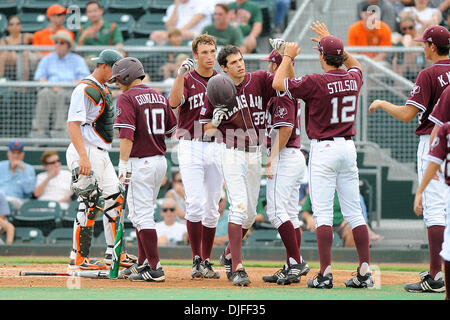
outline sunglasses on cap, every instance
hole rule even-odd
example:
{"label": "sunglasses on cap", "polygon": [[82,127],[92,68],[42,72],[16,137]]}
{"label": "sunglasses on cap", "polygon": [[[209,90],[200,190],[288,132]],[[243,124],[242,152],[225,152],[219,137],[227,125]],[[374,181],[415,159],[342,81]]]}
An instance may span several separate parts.
{"label": "sunglasses on cap", "polygon": [[162,208],[162,211],[165,212],[169,211],[170,210],[172,212],[176,211],[175,210],[175,208]]}

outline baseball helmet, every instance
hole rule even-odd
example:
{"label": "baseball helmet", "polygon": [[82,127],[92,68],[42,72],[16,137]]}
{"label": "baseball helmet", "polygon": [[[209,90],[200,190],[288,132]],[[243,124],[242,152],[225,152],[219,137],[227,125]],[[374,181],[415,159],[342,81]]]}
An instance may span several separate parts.
{"label": "baseball helmet", "polygon": [[108,65],[112,67],[114,63],[123,58],[122,54],[119,52],[115,50],[109,49],[105,49],[100,53],[98,57],[95,57],[90,60],[94,61],[96,63]]}
{"label": "baseball helmet", "polygon": [[220,107],[224,107],[230,109],[234,107],[236,103],[236,98],[237,92],[236,87],[233,80],[229,76],[222,74],[217,74],[209,79],[207,86],[207,96],[212,105],[217,108]]}
{"label": "baseball helmet", "polygon": [[107,82],[114,83],[117,77],[119,77],[118,81],[123,85],[127,86],[131,84],[135,80],[139,78],[142,80],[145,76],[144,68],[141,62],[137,58],[131,57],[127,57],[118,61],[113,65],[112,70],[112,77]]}

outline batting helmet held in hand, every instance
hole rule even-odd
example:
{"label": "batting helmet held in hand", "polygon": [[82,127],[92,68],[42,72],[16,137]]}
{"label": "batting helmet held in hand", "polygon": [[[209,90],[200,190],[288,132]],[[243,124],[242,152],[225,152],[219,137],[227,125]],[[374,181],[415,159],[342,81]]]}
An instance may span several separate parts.
{"label": "batting helmet held in hand", "polygon": [[236,98],[237,92],[236,87],[233,81],[229,76],[222,74],[217,74],[209,79],[207,86],[207,96],[212,105],[217,108],[220,107],[224,107],[230,109],[234,107],[236,103]]}
{"label": "batting helmet held in hand", "polygon": [[145,74],[143,65],[137,58],[131,57],[127,57],[118,61],[113,65],[112,70],[113,75],[108,82],[113,83],[115,82],[117,77],[119,77],[118,82],[125,86],[129,86],[133,81],[139,78],[141,80],[145,78]]}

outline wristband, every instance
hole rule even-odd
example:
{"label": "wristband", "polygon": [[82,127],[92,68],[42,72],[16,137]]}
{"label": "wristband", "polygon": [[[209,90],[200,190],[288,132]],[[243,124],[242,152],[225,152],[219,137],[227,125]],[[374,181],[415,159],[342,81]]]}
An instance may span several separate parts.
{"label": "wristband", "polygon": [[294,57],[293,59],[291,56],[284,54],[283,55],[283,56],[287,56],[288,57],[293,61],[294,61]]}

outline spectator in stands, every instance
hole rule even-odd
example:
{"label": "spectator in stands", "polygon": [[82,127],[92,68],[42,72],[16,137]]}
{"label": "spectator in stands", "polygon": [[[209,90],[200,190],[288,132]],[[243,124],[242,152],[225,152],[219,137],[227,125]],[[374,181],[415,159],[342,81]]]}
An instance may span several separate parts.
{"label": "spectator in stands", "polygon": [[[34,76],[34,81],[47,82],[74,82],[80,80],[89,75],[89,70],[83,58],[77,54],[71,52],[74,43],[69,33],[63,30],[61,30],[51,36],[55,43],[55,48],[53,52],[45,56],[39,63]],[[52,136],[59,137],[63,137],[66,133],[66,120],[70,97],[72,92],[71,88],[53,87],[45,87],[38,92],[35,112],[36,116],[32,127],[31,136],[35,138]],[[53,116],[52,130],[50,132],[50,116]]]}
{"label": "spectator in stands", "polygon": [[230,24],[235,27],[239,27],[241,30],[244,37],[244,45],[246,49],[244,53],[251,53],[256,49],[257,45],[257,39],[261,33],[263,29],[263,25],[262,10],[257,4],[247,0],[238,0],[229,4],[229,8]]}
{"label": "spectator in stands", "polygon": [[[377,11],[373,11],[369,12],[367,11],[371,4],[366,3],[365,5],[361,6],[360,13],[361,20],[351,25],[348,31],[347,46],[391,46],[391,30],[387,24],[379,20],[379,15]],[[387,53],[363,53],[377,61],[385,61]]]}
{"label": "spectator in stands", "polygon": [[177,221],[176,216],[176,202],[171,198],[165,198],[162,203],[161,210],[161,214],[163,218],[163,221],[156,223],[156,230],[158,238],[158,244],[163,246],[181,244],[187,244],[188,237],[186,225],[182,223]]}
{"label": "spectator in stands", "polygon": [[173,171],[171,185],[172,183],[172,188],[167,191],[165,198],[171,198],[175,200],[176,206],[175,212],[179,220],[185,222],[184,218],[186,211],[185,196],[184,187],[182,181],[181,175],[179,171]]}
{"label": "spectator in stands", "polygon": [[229,10],[228,5],[220,3],[215,6],[213,17],[214,17],[214,23],[207,26],[203,29],[202,34],[206,33],[215,37],[218,46],[233,45],[240,47],[241,51],[245,51],[245,47],[243,47],[243,36],[240,28],[236,28],[230,25],[229,20],[229,16],[228,14]]}
{"label": "spectator in stands", "polygon": [[164,45],[168,39],[168,30],[176,28],[182,31],[182,40],[192,39],[201,33],[202,29],[211,22],[209,8],[207,1],[209,0],[174,0],[174,4],[170,5],[167,9],[166,14],[162,20],[165,24],[166,30],[157,30],[151,33],[150,39],[154,41],[159,45]]}
{"label": "spectator in stands", "polygon": [[[0,78],[4,77],[13,80],[23,80],[25,81],[29,80],[30,66],[30,59],[33,55],[28,51],[25,50],[20,52],[14,51],[0,51]],[[8,35],[0,38],[0,46],[11,45],[27,45],[32,44],[33,38],[33,34],[29,33],[22,33],[21,30],[22,25],[20,19],[17,15],[9,16],[7,25]],[[20,55],[22,53],[22,58]]]}
{"label": "spectator in stands", "polygon": [[15,209],[19,209],[22,204],[28,199],[29,199],[35,187],[36,181],[36,177],[34,168],[31,165],[23,162],[25,155],[23,142],[14,140],[9,143],[7,155],[8,160],[0,161],[0,189],[6,196],[7,201],[11,203]]}
{"label": "spectator in stands", "polygon": [[[15,230],[14,225],[10,223],[7,219],[7,217],[10,213],[10,208],[7,200],[5,195],[1,190],[0,193],[0,234],[6,232],[6,244],[12,244],[14,240],[14,234]],[[0,242],[1,244],[1,240],[0,238]]]}
{"label": "spectator in stands", "polygon": [[363,7],[366,7],[366,5],[373,6],[378,6],[380,15],[380,20],[386,23],[392,31],[396,31],[396,13],[393,4],[388,0],[362,0],[357,5],[357,20],[361,19],[360,14]]}
{"label": "spectator in stands", "polygon": [[[425,61],[423,54],[414,52],[402,52],[400,53],[395,53],[393,57],[392,67],[395,72],[405,77],[411,81],[414,81],[419,71],[425,67]],[[401,18],[399,23],[400,33],[392,33],[392,44],[401,47],[407,47],[420,46],[422,44],[413,40],[417,37],[416,26],[415,28],[416,22],[415,18],[409,15],[406,15]]]}
{"label": "spectator in stands", "polygon": [[216,227],[216,231],[214,241],[214,245],[217,245],[222,246],[227,244],[228,240],[228,210],[226,210],[226,206],[227,202],[225,192],[223,192],[220,200],[218,205],[218,209],[220,216]]}
{"label": "spectator in stands", "polygon": [[282,31],[283,33],[283,28],[282,28],[284,21],[289,9],[291,4],[291,0],[276,0],[275,6],[274,27],[274,37],[277,38],[281,37]]}
{"label": "spectator in stands", "polygon": [[[68,10],[59,4],[53,4],[47,9],[46,13],[49,23],[47,27],[41,30],[35,32],[33,36],[33,40],[32,44],[36,46],[51,46],[55,44],[52,35],[54,35],[59,31],[64,30],[69,33],[72,39],[76,38],[75,37],[74,33],[64,28],[64,23],[67,11]],[[36,52],[36,57],[38,61],[44,56],[50,53],[50,51],[40,52]]]}
{"label": "spectator in stands", "polygon": [[442,12],[437,8],[433,8],[429,6],[430,0],[415,0],[414,6],[406,7],[399,13],[399,17],[401,18],[406,15],[412,15],[416,20],[416,31],[418,36],[421,36],[427,27],[435,25],[439,25],[442,19]]}
{"label": "spectator in stands", "polygon": [[164,197],[168,190],[169,190],[172,188],[171,183],[167,176],[167,173],[166,173],[161,184],[159,192],[157,198],[158,199],[164,198]]}
{"label": "spectator in stands", "polygon": [[97,46],[114,45],[120,48],[123,44],[124,41],[122,33],[116,22],[108,22],[103,19],[104,9],[99,1],[95,0],[91,0],[86,3],[86,14],[89,20],[85,25],[81,27],[76,36],[76,41],[78,45],[93,45]]}
{"label": "spectator in stands", "polygon": [[36,186],[32,194],[39,200],[54,201],[54,200],[58,201],[63,210],[68,210],[72,198],[73,192],[71,188],[72,175],[70,171],[61,169],[61,163],[59,155],[57,151],[50,150],[51,151],[44,151],[41,157],[41,162],[45,170],[45,171],[38,174],[36,178]]}

